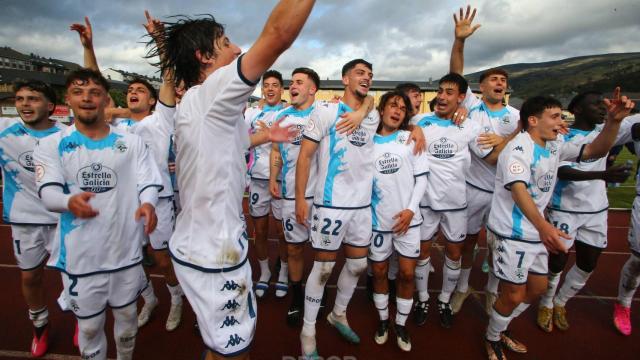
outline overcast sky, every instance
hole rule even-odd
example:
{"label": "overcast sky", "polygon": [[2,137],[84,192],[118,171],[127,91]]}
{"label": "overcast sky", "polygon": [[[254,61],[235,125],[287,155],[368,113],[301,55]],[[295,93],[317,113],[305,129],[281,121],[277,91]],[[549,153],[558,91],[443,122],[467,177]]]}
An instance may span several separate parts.
{"label": "overcast sky", "polygon": [[[374,63],[375,80],[424,80],[441,76],[447,71],[450,48],[453,40],[453,11],[467,3],[445,0],[318,0],[310,18],[297,41],[273,66],[288,78],[293,67],[304,66],[313,67],[323,79],[338,79],[341,65],[352,58],[362,57]],[[152,1],[134,0],[87,1],[71,0],[49,1],[1,0],[0,25],[0,46],[10,46],[18,51],[82,63],[82,51],[76,34],[68,30],[70,23],[82,21],[84,15],[90,16],[94,30],[94,43],[101,68],[111,67],[150,75],[156,71],[142,57],[146,49],[140,42],[144,33],[144,9],[149,9],[152,15],[164,19],[169,15],[184,14],[190,15],[209,13],[226,26],[226,34],[246,52],[258,36],[276,0],[156,0]],[[640,5],[637,0],[479,0],[471,4],[479,9],[475,21],[483,26],[467,41],[465,73],[503,64],[557,60],[575,56],[615,52],[640,52]]]}

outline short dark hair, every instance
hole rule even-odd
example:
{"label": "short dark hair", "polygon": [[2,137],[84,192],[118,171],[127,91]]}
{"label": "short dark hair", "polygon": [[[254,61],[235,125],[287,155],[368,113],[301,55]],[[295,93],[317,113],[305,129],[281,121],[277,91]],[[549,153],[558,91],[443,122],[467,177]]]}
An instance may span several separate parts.
{"label": "short dark hair", "polygon": [[146,87],[150,94],[153,99],[158,100],[158,93],[156,89],[149,82],[143,78],[139,77],[137,77],[132,80],[128,82],[128,87],[129,87],[134,84],[141,84]]}
{"label": "short dark hair", "polygon": [[283,85],[283,79],[282,75],[279,71],[271,69],[265,72],[262,77],[262,81],[264,82],[264,80],[270,78],[274,78],[278,80],[280,84],[281,88]]}
{"label": "short dark hair", "polygon": [[55,91],[50,85],[39,80],[23,80],[17,79],[13,84],[14,93],[16,93],[20,90],[24,88],[37,92],[41,93],[48,101],[54,105],[54,108],[49,113],[50,116],[55,109],[57,98]]}
{"label": "short dark hair", "polygon": [[68,75],[66,79],[65,88],[68,89],[74,82],[79,81],[85,82],[92,81],[98,85],[104,88],[107,93],[109,92],[110,88],[108,82],[102,75],[99,71],[92,70],[87,68],[83,68],[72,72]]}
{"label": "short dark hair", "polygon": [[407,82],[408,83],[402,83],[397,85],[395,89],[396,90],[400,91],[406,94],[413,91],[420,92],[422,92],[421,88],[416,84]]}
{"label": "short dark hair", "polygon": [[492,68],[482,72],[479,78],[479,83],[483,82],[486,78],[492,75],[501,75],[507,78],[507,81],[509,77],[507,71],[502,68]]}
{"label": "short dark hair", "polygon": [[201,65],[196,56],[196,51],[200,52],[202,56],[216,57],[217,50],[212,39],[217,40],[224,35],[224,26],[216,21],[212,15],[206,14],[201,18],[193,18],[183,15],[172,16],[176,20],[172,22],[163,22],[165,28],[164,39],[159,49],[153,37],[147,43],[148,51],[145,58],[153,58],[163,53],[160,62],[152,64],[160,67],[162,73],[169,69],[174,72],[176,85],[184,81],[185,90],[198,83],[201,75]]}
{"label": "short dark hair", "polygon": [[462,76],[460,74],[454,73],[448,73],[448,74],[444,76],[439,80],[438,84],[441,85],[444,83],[452,83],[457,85],[460,93],[464,95],[467,91],[468,87],[468,83],[466,79]]}
{"label": "short dark hair", "polygon": [[347,73],[347,72],[356,67],[356,65],[361,64],[362,64],[369,68],[369,70],[373,71],[373,65],[369,62],[363,59],[355,59],[346,63],[342,68],[342,77],[344,77]]}
{"label": "short dark hair", "polygon": [[[412,115],[411,104],[409,97],[402,91],[395,89],[397,90],[392,90],[382,95],[379,102],[377,109],[381,115],[384,109],[384,108],[390,100],[396,97],[400,97],[404,101],[406,109],[404,118],[399,128],[401,130],[408,130],[409,121]],[[382,119],[379,123],[378,129],[380,129],[382,125]]]}
{"label": "short dark hair", "polygon": [[314,83],[318,91],[320,88],[320,84],[321,82],[319,76],[313,69],[305,67],[300,67],[295,69],[294,69],[292,73],[292,76],[299,73],[306,74]]}
{"label": "short dark hair", "polygon": [[522,105],[520,111],[520,119],[522,126],[522,130],[527,130],[529,127],[528,119],[530,116],[541,117],[543,113],[546,109],[557,108],[562,108],[562,104],[556,99],[552,97],[548,96],[535,96],[526,100]]}
{"label": "short dark hair", "polygon": [[575,114],[575,110],[578,106],[582,105],[583,101],[590,95],[600,96],[604,95],[600,92],[595,90],[587,90],[589,91],[582,92],[575,96],[570,102],[567,108],[570,113]]}

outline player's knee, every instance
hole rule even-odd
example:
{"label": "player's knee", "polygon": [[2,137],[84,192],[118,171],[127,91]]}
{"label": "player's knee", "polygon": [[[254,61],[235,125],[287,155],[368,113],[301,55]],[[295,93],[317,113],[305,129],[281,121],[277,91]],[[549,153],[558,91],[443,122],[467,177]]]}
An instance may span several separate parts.
{"label": "player's knee", "polygon": [[335,262],[322,262],[320,263],[319,272],[319,282],[321,286],[324,286],[328,280],[331,275]]}
{"label": "player's knee", "polygon": [[287,246],[288,259],[298,260],[302,259],[303,250],[303,246],[302,246],[295,244],[288,244]]}
{"label": "player's knee", "polygon": [[406,284],[412,284],[414,280],[414,277],[415,273],[414,269],[408,268],[403,268],[401,267],[398,272],[397,277],[397,278],[401,283]]}
{"label": "player's knee", "polygon": [[576,266],[581,270],[586,273],[590,273],[594,271],[597,265],[597,259],[577,259],[576,262]]}
{"label": "player's knee", "polygon": [[117,339],[118,343],[118,347],[120,351],[125,350],[133,349],[135,345],[135,340],[137,335],[137,331],[133,330],[129,329],[131,330],[124,331],[121,335],[120,333]]}
{"label": "player's knee", "polygon": [[501,296],[500,296],[502,300],[510,306],[514,308],[525,300],[527,296],[527,290],[523,287],[503,287]]}
{"label": "player's knee", "polygon": [[93,319],[83,320],[78,320],[78,325],[79,335],[83,337],[86,341],[91,342],[96,339],[100,335],[103,330],[101,322],[94,318]]}
{"label": "player's knee", "polygon": [[373,263],[372,266],[372,271],[375,279],[386,279],[388,271],[388,265],[384,263]]}
{"label": "player's knee", "polygon": [[558,253],[560,254],[552,254],[550,255],[548,265],[549,263],[549,271],[556,274],[562,272],[566,264],[568,257],[568,255]]}
{"label": "player's knee", "polygon": [[445,256],[445,264],[449,269],[456,270],[460,269],[461,265],[460,257],[458,253],[458,257],[457,259],[453,258],[450,258],[449,255]]}
{"label": "player's knee", "polygon": [[35,270],[27,271],[22,271],[21,277],[22,279],[22,283],[26,286],[30,287],[34,287],[41,286],[43,281],[43,272],[40,268]]}
{"label": "player's knee", "polygon": [[347,269],[353,276],[358,277],[367,269],[367,259],[363,257],[364,258],[359,258],[355,259],[351,258],[347,258],[346,261],[345,265]]}

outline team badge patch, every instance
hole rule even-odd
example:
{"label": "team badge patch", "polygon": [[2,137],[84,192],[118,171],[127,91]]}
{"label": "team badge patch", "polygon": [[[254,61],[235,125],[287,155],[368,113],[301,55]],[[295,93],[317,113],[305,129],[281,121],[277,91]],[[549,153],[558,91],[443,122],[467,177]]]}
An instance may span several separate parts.
{"label": "team badge patch", "polygon": [[510,173],[515,174],[515,175],[522,174],[525,170],[524,166],[519,162],[515,161],[509,165],[509,169]]}

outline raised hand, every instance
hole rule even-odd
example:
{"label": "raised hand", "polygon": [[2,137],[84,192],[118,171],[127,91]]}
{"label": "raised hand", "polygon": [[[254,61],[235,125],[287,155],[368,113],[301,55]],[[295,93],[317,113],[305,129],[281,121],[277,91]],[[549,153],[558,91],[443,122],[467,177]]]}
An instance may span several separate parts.
{"label": "raised hand", "polygon": [[70,26],[70,30],[75,31],[79,34],[80,39],[81,43],[84,48],[93,48],[92,37],[92,29],[91,24],[88,17],[84,17],[85,25],[77,23],[75,23]]}
{"label": "raised hand", "polygon": [[613,94],[612,99],[605,98],[604,102],[607,108],[607,120],[615,122],[621,122],[625,117],[629,116],[631,110],[635,107],[635,103],[626,96],[622,96],[620,87],[616,87]]}
{"label": "raised hand", "polygon": [[163,39],[165,29],[163,22],[158,19],[153,17],[149,14],[148,10],[145,10],[145,15],[147,23],[143,24],[147,32],[157,43]]}
{"label": "raised hand", "polygon": [[454,12],[453,16],[455,25],[455,38],[460,40],[464,40],[473,34],[481,25],[479,24],[472,25],[473,20],[476,14],[476,9],[474,8],[472,12],[470,5],[468,5],[465,14],[463,8],[460,8],[459,13],[459,19]]}

